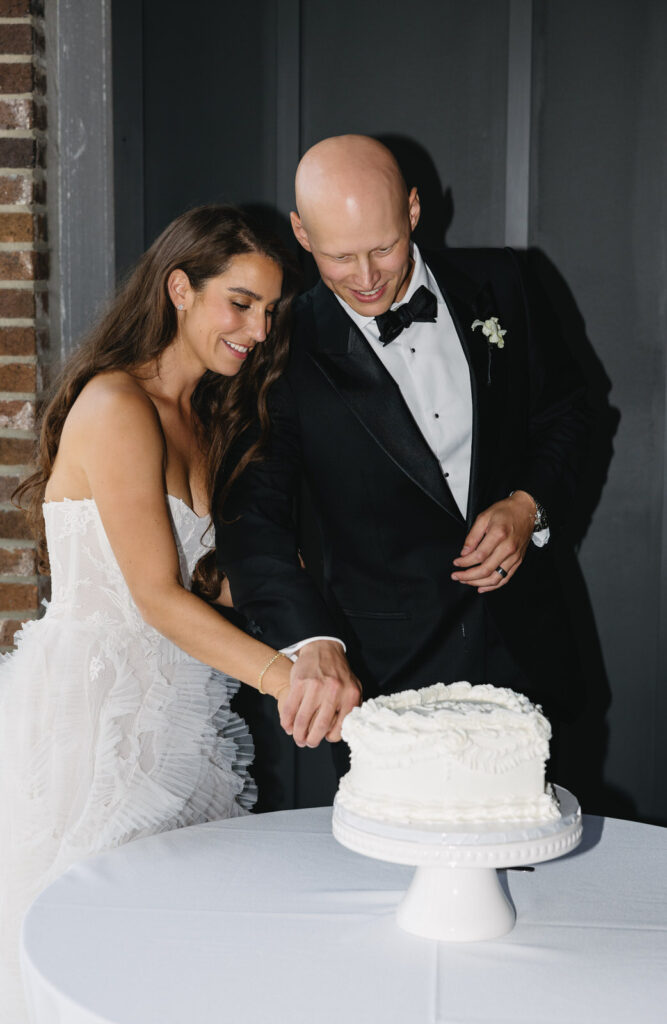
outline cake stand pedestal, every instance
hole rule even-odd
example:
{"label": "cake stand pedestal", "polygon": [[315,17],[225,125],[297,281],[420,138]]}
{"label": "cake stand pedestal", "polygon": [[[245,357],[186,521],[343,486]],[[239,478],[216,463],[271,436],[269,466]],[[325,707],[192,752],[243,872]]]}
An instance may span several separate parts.
{"label": "cake stand pedestal", "polygon": [[341,844],[356,852],[378,859],[417,867],[413,880],[397,910],[397,924],[408,932],[435,940],[466,942],[496,938],[510,931],[515,923],[515,913],[499,881],[497,869],[538,863],[559,857],[577,846],[582,836],[581,812],[576,798],[566,790],[555,786],[561,812],[560,818],[547,822],[468,823],[443,830],[442,826],[410,825],[400,826],[357,816],[335,802],[333,814],[333,834]]}

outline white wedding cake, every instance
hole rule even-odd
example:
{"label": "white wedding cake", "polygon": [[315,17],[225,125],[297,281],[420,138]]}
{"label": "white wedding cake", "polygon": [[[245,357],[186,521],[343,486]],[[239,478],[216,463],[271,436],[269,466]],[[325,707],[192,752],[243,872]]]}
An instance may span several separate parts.
{"label": "white wedding cake", "polygon": [[341,779],[336,805],[363,817],[399,824],[422,824],[545,821],[559,817],[559,808],[551,786],[545,783],[545,763],[549,755],[550,726],[540,709],[526,697],[506,688],[458,682],[447,685],[440,682],[420,690],[405,691],[369,700],[346,716],[341,734],[351,748],[351,770]]}

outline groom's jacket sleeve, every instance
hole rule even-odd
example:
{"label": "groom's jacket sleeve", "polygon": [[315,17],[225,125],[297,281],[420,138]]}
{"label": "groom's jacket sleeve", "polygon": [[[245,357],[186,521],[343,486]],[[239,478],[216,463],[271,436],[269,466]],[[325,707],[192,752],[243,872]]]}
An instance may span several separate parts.
{"label": "groom's jacket sleeve", "polygon": [[510,250],[505,250],[513,259],[522,292],[529,338],[529,403],[526,453],[512,482],[512,489],[527,491],[546,508],[551,529],[558,531],[571,519],[579,482],[585,465],[593,417],[584,380],[560,332],[557,316],[530,265]]}
{"label": "groom's jacket sleeve", "polygon": [[221,512],[215,516],[217,560],[219,566],[228,576],[235,608],[247,618],[250,633],[278,649],[314,636],[336,636],[339,632],[315,583],[299,561],[294,513],[301,477],[301,447],[296,409],[288,378],[284,375],[271,389],[269,404],[271,425],[268,448],[262,460],[251,464],[234,484]]}

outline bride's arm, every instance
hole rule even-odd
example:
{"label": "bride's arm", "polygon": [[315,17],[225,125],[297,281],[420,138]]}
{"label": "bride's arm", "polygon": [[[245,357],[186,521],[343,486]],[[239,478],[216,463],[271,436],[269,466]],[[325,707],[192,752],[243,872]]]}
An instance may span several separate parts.
{"label": "bride's arm", "polygon": [[[274,649],[244,634],[205,602],[184,588],[180,575],[179,560],[168,511],[164,473],[165,446],[157,414],[151,400],[130,382],[117,384],[100,378],[90,383],[72,411],[67,449],[74,455],[87,478],[106,533],[127,585],[144,620],[193,657],[257,688],[260,674],[275,653]],[[281,690],[289,687],[291,661],[281,656],[267,669],[261,687],[278,699]]]}

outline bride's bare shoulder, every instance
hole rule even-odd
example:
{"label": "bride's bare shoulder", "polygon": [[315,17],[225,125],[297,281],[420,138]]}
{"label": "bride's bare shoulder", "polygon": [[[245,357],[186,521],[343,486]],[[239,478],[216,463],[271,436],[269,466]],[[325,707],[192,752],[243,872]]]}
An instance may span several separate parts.
{"label": "bride's bare shoulder", "polygon": [[121,369],[98,374],[85,384],[72,406],[67,419],[70,430],[93,426],[107,429],[122,425],[125,429],[129,425],[128,420],[139,425],[159,429],[159,418],[154,404],[135,378],[128,372]]}
{"label": "bride's bare shoulder", "polygon": [[98,474],[112,478],[115,467],[132,465],[145,475],[151,472],[161,473],[165,455],[165,445],[157,410],[148,396],[129,373],[114,371],[97,375],[87,382],[69,409],[58,442],[58,448],[47,490],[47,500],[57,500],[66,495],[73,498],[96,496],[92,480]]}

